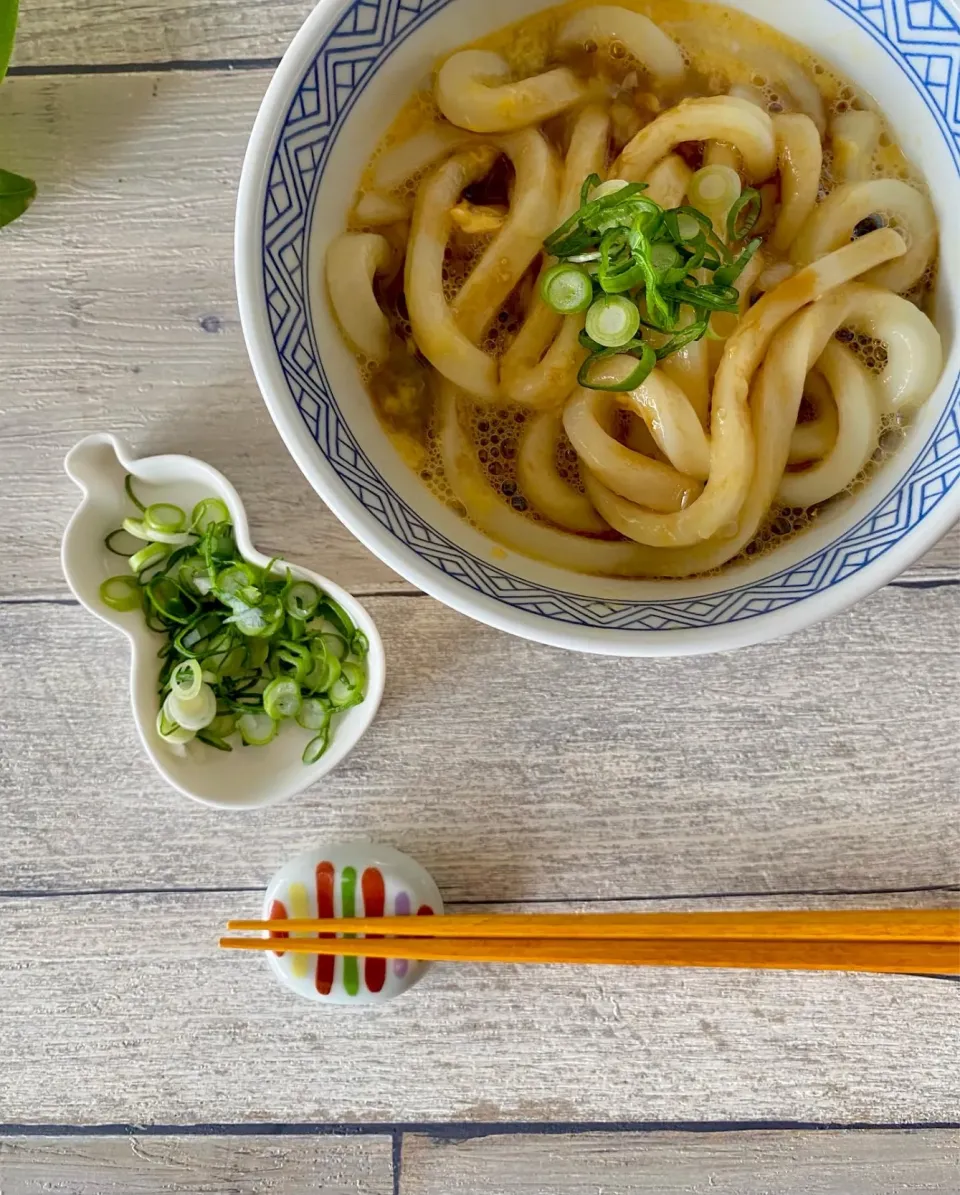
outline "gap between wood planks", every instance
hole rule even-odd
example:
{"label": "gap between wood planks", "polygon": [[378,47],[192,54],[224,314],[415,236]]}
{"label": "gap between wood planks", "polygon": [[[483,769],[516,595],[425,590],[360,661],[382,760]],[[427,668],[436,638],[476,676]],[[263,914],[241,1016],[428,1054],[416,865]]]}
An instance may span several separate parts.
{"label": "gap between wood planks", "polygon": [[[904,577],[891,582],[883,588],[923,591],[960,587],[960,575],[939,577]],[[399,598],[430,598],[429,594],[406,586],[399,578],[397,588],[355,586],[351,589],[352,595],[360,599]],[[73,596],[50,595],[10,596],[0,597],[0,608],[7,606],[27,606],[40,605],[76,607],[80,604]]]}
{"label": "gap between wood planks", "polygon": [[[517,898],[502,902],[464,899],[448,902],[451,910],[461,907],[492,909],[520,906],[603,904],[625,904],[676,901],[740,900],[767,900],[801,897],[840,897],[844,898],[916,895],[938,893],[960,893],[960,886],[948,884],[936,885],[859,889],[797,889],[634,895],[618,898],[616,902],[605,896],[596,897],[586,896]],[[0,899],[58,899],[110,896],[227,894],[248,894],[266,891],[264,885],[247,886],[127,887],[61,890],[29,889],[0,890]]]}

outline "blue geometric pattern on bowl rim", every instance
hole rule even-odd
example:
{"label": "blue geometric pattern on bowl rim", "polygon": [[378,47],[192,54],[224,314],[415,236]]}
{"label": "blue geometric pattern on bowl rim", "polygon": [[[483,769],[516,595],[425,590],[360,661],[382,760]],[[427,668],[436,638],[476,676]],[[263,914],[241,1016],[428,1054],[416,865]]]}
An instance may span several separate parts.
{"label": "blue geometric pattern on bowl rim", "polygon": [[[434,529],[378,475],[345,420],[325,376],[309,315],[306,239],[320,182],[332,145],[368,77],[405,39],[451,0],[355,0],[320,46],[291,103],[272,158],[263,216],[262,252],[266,298],[275,347],[292,396],[318,448],[344,484],[383,527],[424,561],[478,592],[514,608],[576,626],[643,632],[683,630],[757,618],[798,603],[851,577],[884,554],[937,506],[960,477],[960,382],[954,390],[948,408],[901,484],[843,537],[794,566],[762,580],[699,597],[633,601],[593,598],[530,582],[468,552]],[[875,40],[896,63],[926,102],[960,171],[960,27],[939,0],[827,0]]]}

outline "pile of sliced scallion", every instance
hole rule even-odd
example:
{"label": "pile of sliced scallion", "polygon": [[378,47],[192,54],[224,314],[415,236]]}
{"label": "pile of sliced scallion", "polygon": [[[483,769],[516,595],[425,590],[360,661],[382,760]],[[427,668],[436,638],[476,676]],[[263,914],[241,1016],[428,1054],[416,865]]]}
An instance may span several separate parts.
{"label": "pile of sliced scallion", "polygon": [[[761,214],[761,197],[755,189],[743,190],[736,172],[726,167],[707,167],[695,175],[688,194],[700,204],[666,210],[643,194],[647,184],[611,180],[603,184],[596,174],[584,180],[580,209],[544,242],[545,251],[559,262],[543,275],[540,294],[547,305],[560,314],[587,313],[581,342],[590,354],[580,370],[579,384],[597,390],[625,391],[637,388],[663,359],[710,334],[710,319],[715,312],[737,312],[740,296],[734,285],[763,242],[756,238],[735,252],[729,246],[741,245],[751,233]],[[595,364],[621,353],[637,357],[637,368],[619,383],[593,379]],[[727,232],[727,241],[717,235],[711,214],[720,213]],[[642,329],[654,333],[647,340]]]}
{"label": "pile of sliced scallion", "polygon": [[295,579],[274,560],[262,569],[239,556],[227,507],[217,498],[202,499],[189,516],[178,506],[167,502],[144,505],[137,497],[128,476],[125,489],[140,513],[105,538],[108,550],[129,559],[130,573],[105,580],[100,589],[101,600],[114,611],[143,610],[149,628],[165,637],[160,650],[158,733],[168,744],[179,745],[195,739],[223,751],[233,750],[228,740],[237,734],[245,745],[262,746],[272,741],[284,720],[294,720],[312,735],[303,752],[304,763],[316,763],[328,746],[332,715],[364,700],[368,642],[340,605],[310,582]]}

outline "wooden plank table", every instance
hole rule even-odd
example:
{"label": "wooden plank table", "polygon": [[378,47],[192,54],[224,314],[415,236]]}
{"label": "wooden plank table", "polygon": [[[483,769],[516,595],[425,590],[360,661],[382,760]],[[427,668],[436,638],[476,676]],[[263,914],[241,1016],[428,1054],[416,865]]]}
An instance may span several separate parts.
{"label": "wooden plank table", "polygon": [[[0,619],[6,654],[0,718],[0,1187],[2,1192],[400,1192],[863,1192],[959,1190],[957,985],[943,981],[867,977],[497,968],[435,969],[412,997],[367,1013],[324,1011],[285,998],[255,959],[219,955],[210,943],[224,917],[255,912],[267,877],[287,856],[320,837],[379,837],[413,853],[433,872],[452,907],[681,909],[955,903],[960,885],[957,758],[960,699],[960,537],[955,531],[899,581],[844,616],[782,643],[711,659],[651,662],[586,659],[511,639],[470,622],[417,593],[360,547],[323,508],[285,453],[257,394],[240,336],[231,269],[232,210],[244,143],[274,62],[311,5],[308,0],[29,0],[11,78],[0,92],[0,162],[38,178],[41,196],[27,218],[0,233],[0,492],[4,505]],[[187,804],[166,789],[140,753],[127,706],[125,644],[71,601],[58,568],[58,539],[77,498],[61,467],[73,442],[99,428],[122,432],[139,452],[190,451],[225,471],[247,501],[258,546],[327,572],[366,600],[384,632],[390,665],[387,697],[375,730],[333,778],[276,810],[229,818]]]}

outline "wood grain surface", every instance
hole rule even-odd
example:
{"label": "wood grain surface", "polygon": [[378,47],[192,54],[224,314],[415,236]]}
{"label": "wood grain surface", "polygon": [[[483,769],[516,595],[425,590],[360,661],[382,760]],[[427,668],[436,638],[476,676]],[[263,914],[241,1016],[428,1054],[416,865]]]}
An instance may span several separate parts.
{"label": "wood grain surface", "polygon": [[[232,242],[235,195],[245,143],[269,74],[253,73],[131,75],[13,79],[0,90],[0,143],[5,163],[37,178],[41,193],[28,218],[3,230],[3,282],[0,286],[3,373],[0,379],[0,487],[16,525],[0,585],[0,596],[66,593],[58,558],[58,542],[79,493],[63,472],[63,457],[73,444],[93,430],[112,430],[127,438],[137,453],[188,452],[221,468],[246,500],[254,540],[263,551],[313,563],[351,588],[411,589],[361,546],[324,507],[287,454],[262,401],[247,360],[234,297]],[[8,128],[17,131],[13,149],[6,146]]]}
{"label": "wood grain surface", "polygon": [[450,1195],[451,1191],[502,1195],[642,1195],[891,1195],[895,1192],[957,1192],[960,1167],[960,1139],[954,1131],[919,1133],[854,1131],[798,1134],[784,1132],[607,1134],[585,1134],[577,1136],[495,1136],[459,1142],[409,1135],[404,1141],[401,1195]]}
{"label": "wood grain surface", "polygon": [[193,63],[274,59],[280,56],[314,5],[316,0],[129,0],[122,4],[114,0],[31,0],[23,4],[15,64],[22,69],[56,66],[112,65],[183,61]]}
{"label": "wood grain surface", "polygon": [[[360,546],[326,509],[289,458],[263,404],[248,364],[235,303],[232,264],[233,211],[243,152],[269,71],[14,78],[0,90],[0,144],[8,164],[38,179],[41,194],[27,219],[4,230],[0,325],[4,330],[0,423],[6,449],[0,456],[0,486],[18,530],[11,536],[0,584],[0,596],[61,595],[66,591],[58,563],[58,540],[78,494],[63,472],[62,459],[75,442],[93,430],[112,430],[126,437],[137,453],[188,452],[221,468],[246,500],[255,542],[267,554],[283,554],[309,565],[360,592],[411,588]],[[960,578],[960,532],[954,531],[907,575],[920,579]]]}
{"label": "wood grain surface", "polygon": [[[372,1009],[319,1008],[279,988],[264,960],[217,950],[216,939],[226,918],[259,912],[263,893],[171,892],[0,900],[0,989],[4,994],[0,1052],[17,1081],[0,1086],[0,1122],[221,1123],[456,1121],[667,1121],[934,1122],[955,1119],[960,1066],[956,1051],[945,1047],[955,1028],[958,987],[951,981],[905,977],[502,966],[438,966],[406,997]],[[208,846],[226,853],[238,839],[226,823]],[[689,907],[689,902],[657,902],[650,908]],[[754,902],[711,901],[711,906],[742,907]],[[947,899],[918,893],[913,902]]]}
{"label": "wood grain surface", "polygon": [[16,1137],[0,1135],[0,1190],[6,1195],[155,1195],[159,1192],[189,1195],[330,1195],[393,1195],[392,1143],[389,1136],[337,1137],[332,1136],[224,1135],[215,1136],[134,1134],[127,1136]]}
{"label": "wood grain surface", "polygon": [[301,797],[269,810],[228,816],[191,804],[165,787],[141,752],[128,707],[126,640],[73,604],[35,603],[2,606],[7,670],[17,681],[0,687],[0,843],[0,891],[261,885],[281,862],[313,839],[370,836],[406,848],[432,871],[449,900],[565,899],[742,892],[912,888],[960,882],[956,765],[960,679],[956,651],[960,587],[918,591],[888,588],[839,618],[788,640],[733,654],[686,660],[611,660],[583,657],[518,640],[481,626],[422,596],[367,599],[387,646],[387,694],[376,725],[341,769]]}

